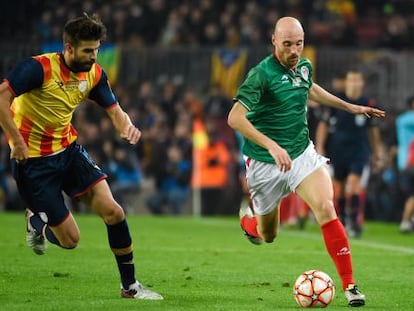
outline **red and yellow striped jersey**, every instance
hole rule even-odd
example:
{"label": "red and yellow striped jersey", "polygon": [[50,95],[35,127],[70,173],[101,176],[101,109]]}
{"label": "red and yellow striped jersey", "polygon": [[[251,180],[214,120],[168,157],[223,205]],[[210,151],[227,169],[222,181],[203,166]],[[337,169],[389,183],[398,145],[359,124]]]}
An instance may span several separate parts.
{"label": "red and yellow striped jersey", "polygon": [[[104,72],[98,64],[94,64],[89,72],[72,72],[66,65],[63,59],[63,55],[59,53],[49,53],[34,57],[23,66],[18,67],[7,79],[10,89],[15,95],[11,108],[12,116],[29,149],[29,157],[37,157],[49,155],[60,151],[75,141],[78,135],[71,123],[72,116],[77,106],[86,99],[90,98],[96,101],[105,108],[118,103],[111,90]],[[27,76],[31,74],[30,78],[24,77],[22,68],[32,68],[25,71]],[[10,147],[13,148],[13,143],[9,140]]]}

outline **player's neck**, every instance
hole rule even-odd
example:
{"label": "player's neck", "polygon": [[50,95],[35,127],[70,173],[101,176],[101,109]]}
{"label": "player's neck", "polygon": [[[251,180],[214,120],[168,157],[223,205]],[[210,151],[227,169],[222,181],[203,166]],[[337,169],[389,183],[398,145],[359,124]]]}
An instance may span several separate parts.
{"label": "player's neck", "polygon": [[[284,67],[289,70],[290,70],[295,73],[296,71],[296,69],[297,63],[294,67],[290,68],[288,67],[284,64],[283,63],[280,59],[276,51],[276,49],[273,53],[274,59]],[[299,63],[299,60],[298,61]]]}

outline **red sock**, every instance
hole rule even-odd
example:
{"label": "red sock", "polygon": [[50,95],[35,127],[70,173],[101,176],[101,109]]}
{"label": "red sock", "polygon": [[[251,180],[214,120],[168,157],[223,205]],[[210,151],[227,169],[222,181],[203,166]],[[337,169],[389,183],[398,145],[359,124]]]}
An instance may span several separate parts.
{"label": "red sock", "polygon": [[243,230],[247,232],[250,236],[260,238],[260,236],[257,231],[257,221],[255,216],[251,218],[246,216],[243,216],[240,220],[240,224]]}
{"label": "red sock", "polygon": [[353,278],[352,263],[349,242],[344,228],[341,222],[337,218],[321,226],[326,247],[331,257],[335,264],[338,273],[341,279],[342,283],[342,287],[344,290],[351,284],[355,284]]}

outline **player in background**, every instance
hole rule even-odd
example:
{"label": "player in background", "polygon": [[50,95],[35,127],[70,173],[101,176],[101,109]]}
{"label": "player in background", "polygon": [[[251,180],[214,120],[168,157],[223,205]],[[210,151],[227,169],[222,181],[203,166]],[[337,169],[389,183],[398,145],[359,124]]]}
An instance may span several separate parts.
{"label": "player in background", "polygon": [[[329,157],[333,167],[333,177],[335,202],[340,219],[347,229],[350,236],[359,237],[362,232],[362,222],[364,210],[362,196],[365,188],[363,184],[362,176],[369,173],[370,156],[372,153],[372,168],[378,170],[381,166],[383,155],[383,150],[377,118],[369,118],[363,114],[353,115],[341,110],[327,108],[322,115],[316,131],[315,139],[316,149],[318,153]],[[364,95],[364,80],[363,73],[356,69],[350,69],[345,76],[344,91],[337,94],[343,100],[359,106],[372,107],[376,106],[375,100]]]}
{"label": "player in background", "polygon": [[65,205],[61,191],[83,202],[98,214],[106,224],[109,243],[111,249],[115,256],[121,280],[121,297],[127,298],[161,300],[162,296],[143,287],[135,278],[135,266],[133,260],[133,245],[123,209],[114,199],[103,171],[97,166],[84,148],[76,142],[77,134],[71,123],[72,116],[77,106],[87,99],[95,102],[106,111],[120,137],[132,144],[137,143],[141,135],[141,131],[133,125],[129,117],[120,106],[109,85],[105,72],[96,62],[99,47],[106,34],[106,28],[96,15],[90,17],[84,14],[84,16],[69,20],[63,28],[63,52],[38,55],[25,60],[17,65],[0,85],[0,124],[8,138],[11,154],[13,175],[16,181],[19,192],[27,205],[27,242],[36,254],[44,254],[47,245],[46,240],[65,249],[72,249],[77,246],[80,235],[79,229],[72,214]]}
{"label": "player in background", "polygon": [[397,166],[400,173],[401,184],[406,193],[406,200],[405,200],[403,213],[400,225],[400,232],[405,233],[409,233],[414,231],[414,96],[407,99],[407,110],[399,115],[396,119],[396,130],[398,146],[397,159]]}
{"label": "player in background", "polygon": [[228,117],[228,124],[245,137],[243,152],[246,159],[246,177],[253,204],[253,210],[246,207],[240,210],[240,223],[248,239],[256,243],[273,242],[279,231],[279,204],[282,198],[294,191],[312,210],[321,227],[326,247],[337,269],[348,304],[352,306],[361,306],[365,304],[365,296],[359,291],[353,276],[350,246],[344,227],[337,217],[333,202],[333,189],[332,182],[326,167],[327,159],[317,153],[309,137],[306,115],[308,98],[317,102],[344,110],[354,114],[363,114],[382,118],[386,113],[375,108],[350,104],[331,94],[312,81],[312,66],[309,60],[301,57],[304,45],[304,32],[301,24],[296,18],[284,17],[277,21],[272,38],[274,52],[249,71],[247,77],[238,90],[234,99],[235,103]]}

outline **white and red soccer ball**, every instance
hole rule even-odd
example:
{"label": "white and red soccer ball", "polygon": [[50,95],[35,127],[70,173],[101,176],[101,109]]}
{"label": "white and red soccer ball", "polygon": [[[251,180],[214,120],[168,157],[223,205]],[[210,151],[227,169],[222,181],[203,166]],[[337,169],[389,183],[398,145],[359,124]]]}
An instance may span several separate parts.
{"label": "white and red soccer ball", "polygon": [[300,306],[305,308],[312,307],[325,307],[329,305],[332,301],[335,295],[335,286],[332,280],[328,274],[319,270],[310,270],[304,272],[299,276],[295,282],[293,290],[295,300]]}

